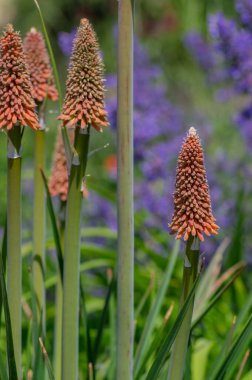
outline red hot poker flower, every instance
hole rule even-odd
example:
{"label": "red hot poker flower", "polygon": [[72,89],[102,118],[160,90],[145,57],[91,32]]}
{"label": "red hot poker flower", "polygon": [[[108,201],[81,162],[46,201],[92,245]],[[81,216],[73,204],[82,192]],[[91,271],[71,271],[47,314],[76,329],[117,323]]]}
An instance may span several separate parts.
{"label": "red hot poker flower", "polygon": [[[61,201],[66,201],[68,192],[68,179],[67,160],[65,152],[64,143],[63,143],[61,131],[58,131],[55,147],[53,163],[51,176],[49,182],[49,191],[52,196],[59,196]],[[85,182],[83,185],[83,194],[84,198],[88,198],[88,192]],[[73,145],[74,135],[71,130],[69,135],[70,141]]]}
{"label": "red hot poker flower", "polygon": [[53,77],[52,71],[48,54],[46,48],[44,40],[42,34],[35,29],[36,28],[31,28],[30,32],[28,32],[24,40],[24,50],[26,55],[26,59],[28,66],[30,74],[32,86],[32,95],[36,102],[42,102],[47,97],[55,102],[58,98],[58,93],[55,87]]}
{"label": "red hot poker flower", "polygon": [[203,150],[195,128],[191,127],[179,155],[176,177],[176,186],[174,196],[174,212],[170,226],[172,232],[177,234],[176,238],[179,239],[183,236],[185,241],[188,240],[189,236],[198,237],[202,242],[204,239],[203,234],[209,235],[216,234],[219,228],[215,223],[215,219],[212,213],[210,197],[204,162]]}
{"label": "red hot poker flower", "polygon": [[[52,168],[52,172],[49,183],[49,190],[52,196],[56,196],[58,195],[62,202],[67,200],[68,186],[68,181],[67,160],[63,142],[62,138],[61,131],[58,131],[55,148],[53,164]],[[73,142],[73,137],[71,133],[71,142]]]}
{"label": "red hot poker flower", "polygon": [[107,115],[104,103],[104,87],[103,82],[104,66],[100,55],[98,41],[95,33],[91,25],[87,19],[82,19],[74,41],[67,81],[66,86],[66,94],[64,102],[63,113],[59,116],[59,120],[63,120],[63,124],[69,127],[73,127],[77,125],[84,129],[92,125],[97,131],[102,131],[102,128],[108,126]]}
{"label": "red hot poker flower", "polygon": [[21,39],[18,32],[15,32],[12,25],[7,25],[4,33],[0,40],[0,129],[11,129],[15,124],[19,123],[23,126],[27,125],[34,129],[38,129],[40,128],[37,115],[35,112],[35,104],[32,95],[32,89],[29,75],[26,63]]}

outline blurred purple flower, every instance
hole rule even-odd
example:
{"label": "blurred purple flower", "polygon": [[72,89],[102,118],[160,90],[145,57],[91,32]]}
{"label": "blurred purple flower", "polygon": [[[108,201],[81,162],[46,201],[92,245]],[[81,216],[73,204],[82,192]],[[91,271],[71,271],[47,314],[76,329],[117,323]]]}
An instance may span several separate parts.
{"label": "blurred purple flower", "polygon": [[207,71],[211,70],[215,67],[216,63],[213,47],[210,44],[206,42],[200,34],[196,32],[191,32],[186,35],[185,40],[185,44],[187,48],[196,59],[198,63],[203,69]]}
{"label": "blurred purple flower", "polygon": [[250,0],[237,0],[236,3],[236,9],[240,16],[242,22],[245,27],[251,28],[252,22],[252,1]]}
{"label": "blurred purple flower", "polygon": [[68,33],[66,32],[60,32],[58,35],[58,42],[63,54],[68,56],[71,54],[72,50],[72,44],[76,34],[76,29],[73,29],[72,31]]}

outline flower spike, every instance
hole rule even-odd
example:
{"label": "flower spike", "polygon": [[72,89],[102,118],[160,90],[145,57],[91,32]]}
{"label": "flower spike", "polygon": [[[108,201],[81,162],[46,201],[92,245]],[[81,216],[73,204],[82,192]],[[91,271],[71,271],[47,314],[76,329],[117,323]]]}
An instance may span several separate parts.
{"label": "flower spike", "polygon": [[[49,190],[52,196],[59,196],[61,201],[67,201],[68,185],[68,181],[67,160],[61,133],[62,132],[58,131],[55,147],[54,157],[53,162],[52,171],[49,183]],[[73,136],[71,133],[71,144],[73,141]]]}
{"label": "flower spike", "polygon": [[28,67],[30,74],[32,86],[32,95],[36,102],[42,102],[47,97],[55,102],[58,98],[58,93],[55,87],[52,71],[48,54],[46,48],[44,40],[42,34],[33,27],[27,34],[24,40],[24,50],[26,55],[26,59]]}
{"label": "flower spike", "polygon": [[103,82],[104,66],[100,54],[99,47],[96,35],[91,25],[88,20],[84,18],[81,21],[74,41],[72,55],[71,57],[66,86],[66,94],[64,102],[63,112],[59,117],[67,127],[73,127],[78,126],[82,129],[92,126],[98,131],[102,131],[102,128],[108,126],[107,114],[104,103],[104,87]]}
{"label": "flower spike", "polygon": [[35,112],[35,104],[32,95],[32,89],[30,79],[23,49],[21,37],[18,32],[15,32],[12,25],[8,24],[5,29],[4,33],[0,40],[0,129],[4,129],[9,130],[18,123],[24,126],[28,125],[33,129],[39,129],[40,127],[37,114]]}
{"label": "flower spike", "polygon": [[[49,189],[51,196],[58,196],[63,203],[67,200],[68,188],[68,179],[67,160],[64,147],[61,131],[58,131],[55,146],[54,156],[52,168],[52,171],[49,182]],[[86,198],[88,197],[88,191],[85,183],[83,183],[83,197]],[[74,136],[71,130],[69,135],[71,144],[73,144],[74,140]]]}
{"label": "flower spike", "polygon": [[217,234],[218,227],[215,222],[216,221],[212,213],[210,195],[206,175],[203,152],[199,137],[195,128],[191,127],[184,142],[179,155],[176,177],[176,181],[174,197],[174,212],[170,226],[172,233],[177,233],[176,238],[179,239],[183,236],[186,242],[190,236],[199,237],[199,240],[204,241],[204,235]]}

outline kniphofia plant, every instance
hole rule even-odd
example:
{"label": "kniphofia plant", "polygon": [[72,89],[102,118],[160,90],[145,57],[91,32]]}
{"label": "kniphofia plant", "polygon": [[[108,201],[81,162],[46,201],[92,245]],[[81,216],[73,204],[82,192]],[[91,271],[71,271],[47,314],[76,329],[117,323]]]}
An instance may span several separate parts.
{"label": "kniphofia plant", "polygon": [[87,162],[90,130],[91,126],[99,131],[108,125],[107,114],[104,108],[103,64],[96,35],[91,25],[87,19],[82,19],[74,41],[67,81],[66,86],[66,94],[64,102],[63,111],[59,118],[69,128],[75,128],[74,153],[71,163],[66,214],[65,238],[64,243],[64,269],[63,292],[63,317],[62,340],[62,380],[77,380],[78,376],[78,364],[79,316],[79,294],[80,280],[79,276],[80,258],[80,233],[81,215],[82,193]]}
{"label": "kniphofia plant", "polygon": [[[32,87],[32,94],[37,106],[41,128],[35,132],[35,142],[34,187],[33,233],[33,260],[32,271],[34,282],[34,290],[36,297],[37,315],[38,325],[41,325],[43,337],[45,334],[46,328],[45,323],[46,315],[45,288],[44,284],[45,280],[44,276],[45,272],[45,246],[46,224],[46,215],[45,192],[44,185],[41,174],[41,170],[45,171],[45,157],[46,153],[45,146],[45,137],[46,128],[44,115],[45,111],[45,107],[47,99],[55,101],[59,98],[55,87],[49,58],[42,34],[33,27],[26,35],[24,42],[24,49],[28,66]],[[37,332],[34,337],[34,344],[38,346],[38,339],[40,332]],[[40,362],[39,374],[42,370],[42,366]],[[40,317],[42,320],[40,324]]]}
{"label": "kniphofia plant", "polygon": [[[174,212],[170,226],[172,233],[177,233],[176,238],[179,239],[183,238],[186,243],[183,279],[181,301],[180,306],[182,307],[186,300],[191,290],[198,273],[199,268],[199,242],[204,240],[204,234],[208,235],[217,234],[218,227],[215,222],[215,219],[212,213],[210,197],[204,162],[203,150],[201,145],[200,140],[195,128],[191,127],[186,138],[179,155],[176,177],[176,186],[174,196]],[[186,357],[193,310],[193,301],[190,306],[174,343],[168,375],[168,380],[182,380],[183,378],[185,361]]]}
{"label": "kniphofia plant", "polygon": [[22,274],[21,243],[21,146],[22,128],[27,125],[36,130],[40,128],[37,115],[35,111],[35,105],[32,95],[32,88],[23,49],[22,41],[18,32],[14,31],[13,26],[9,24],[6,27],[3,35],[0,40],[0,129],[6,130],[8,137],[8,156],[7,183],[7,271],[8,293],[10,312],[14,343],[14,353],[17,367],[18,377],[21,378],[21,335],[22,331],[21,314]]}

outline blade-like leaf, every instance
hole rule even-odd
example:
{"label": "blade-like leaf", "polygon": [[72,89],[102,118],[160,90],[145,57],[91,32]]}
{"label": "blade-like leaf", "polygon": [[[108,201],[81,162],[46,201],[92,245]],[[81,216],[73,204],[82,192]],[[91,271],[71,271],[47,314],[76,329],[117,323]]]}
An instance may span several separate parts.
{"label": "blade-like leaf", "polygon": [[43,342],[41,338],[39,338],[39,341],[41,349],[45,362],[47,370],[49,375],[49,379],[51,380],[55,380],[55,379],[51,363],[46,350],[44,346]]}
{"label": "blade-like leaf", "polygon": [[[91,364],[94,372],[93,371],[92,375],[95,379],[95,369],[93,364],[94,362],[94,358],[92,346],[91,342],[90,329],[87,311],[86,308],[85,292],[81,280],[80,281],[80,285],[81,305],[81,318],[84,326],[85,332],[86,343],[87,351],[86,349],[87,359],[87,366],[89,366],[89,364]],[[90,368],[87,368],[87,374],[89,370],[89,369]]]}
{"label": "blade-like leaf", "polygon": [[239,335],[236,340],[233,344],[228,354],[218,366],[211,369],[207,380],[221,380],[225,378],[225,380],[231,379],[235,369],[240,364],[242,356],[248,347],[252,339],[252,314],[242,331]]}
{"label": "blade-like leaf", "polygon": [[4,362],[1,352],[0,355],[0,379],[3,380],[9,380],[8,377],[8,375],[6,369],[6,365],[5,360]]}
{"label": "blade-like leaf", "polygon": [[200,276],[198,276],[191,291],[178,316],[173,327],[169,332],[164,338],[163,341],[159,341],[159,347],[154,361],[147,375],[146,380],[153,380],[157,379],[159,373],[166,359],[173,344],[182,324],[185,317],[188,309],[193,299],[199,280]]}
{"label": "blade-like leaf", "polygon": [[135,373],[138,374],[139,369],[143,361],[147,346],[154,329],[157,317],[160,311],[167,289],[169,285],[170,281],[175,265],[178,256],[179,248],[179,242],[178,239],[175,243],[171,256],[163,276],[162,282],[149,313],[141,336],[139,344],[137,348],[136,353],[134,365],[135,369]]}
{"label": "blade-like leaf", "polygon": [[42,331],[42,309],[39,316],[37,310],[37,308],[36,295],[34,289],[33,280],[31,275],[30,277],[30,287],[31,297],[32,319],[32,332],[33,354],[33,375],[34,379],[43,377],[44,371],[43,362],[41,358],[39,341],[39,337]]}
{"label": "blade-like leaf", "polygon": [[[4,232],[2,243],[2,255],[3,267],[4,275],[6,270],[6,266],[7,248],[7,219],[6,217]],[[2,309],[2,296],[0,293],[0,329],[1,327]]]}
{"label": "blade-like leaf", "polygon": [[199,323],[202,319],[212,308],[219,300],[222,296],[230,287],[239,276],[242,272],[244,269],[244,267],[238,270],[238,272],[233,275],[228,282],[214,297],[209,303],[206,307],[197,318],[196,320],[193,320],[192,329]]}
{"label": "blade-like leaf", "polygon": [[7,292],[4,275],[3,265],[2,254],[0,256],[0,276],[1,292],[2,296],[4,313],[5,317],[6,331],[6,336],[7,354],[7,358],[9,374],[9,380],[18,380],[16,365],[14,353],[13,339],[11,323],[9,307],[8,301]]}
{"label": "blade-like leaf", "polygon": [[104,305],[101,316],[100,321],[98,328],[94,346],[94,364],[96,361],[97,357],[104,328],[106,319],[108,312],[109,303],[111,295],[115,290],[116,286],[116,279],[114,275],[110,282],[105,300]]}
{"label": "blade-like leaf", "polygon": [[206,304],[207,304],[209,299],[212,295],[215,281],[216,281],[220,272],[223,259],[225,251],[230,241],[227,237],[223,241],[216,251],[214,255],[206,269],[202,275],[202,278],[195,296],[195,303],[193,315],[193,319],[197,319],[197,318],[205,308]]}
{"label": "blade-like leaf", "polygon": [[57,256],[60,274],[62,283],[63,283],[63,257],[61,245],[60,237],[56,220],[56,218],[50,193],[48,187],[47,180],[43,171],[41,169],[41,174],[43,179],[46,191],[47,199],[47,204],[50,217],[52,225],[54,238],[55,243],[56,247]]}

